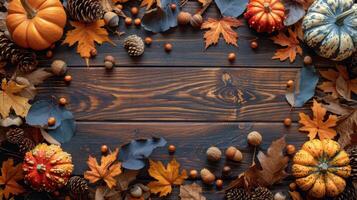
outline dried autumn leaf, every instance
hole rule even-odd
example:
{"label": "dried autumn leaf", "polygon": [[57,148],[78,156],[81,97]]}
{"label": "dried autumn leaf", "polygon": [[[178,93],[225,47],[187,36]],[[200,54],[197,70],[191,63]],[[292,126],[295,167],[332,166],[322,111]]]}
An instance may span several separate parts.
{"label": "dried autumn leaf", "polygon": [[357,134],[357,110],[355,110],[349,114],[342,117],[339,121],[337,127],[336,125],[336,130],[340,136],[338,140],[339,144],[344,148],[344,147],[349,145],[352,144],[351,140],[351,136]]}
{"label": "dried autumn leaf", "polygon": [[327,139],[325,138],[331,139],[335,137],[336,135],[336,131],[331,127],[335,127],[337,122],[337,116],[335,115],[329,115],[327,120],[326,121],[324,120],[327,110],[319,103],[315,100],[313,100],[313,104],[312,108],[313,114],[313,119],[312,119],[307,115],[303,113],[299,113],[300,119],[299,123],[303,125],[303,127],[299,128],[299,131],[305,132],[309,132],[310,133],[308,135],[311,141],[313,139],[318,135],[320,139]]}
{"label": "dried autumn leaf", "polygon": [[209,4],[212,3],[212,0],[198,0],[198,2],[202,4],[202,7],[204,7]]}
{"label": "dried autumn leaf", "polygon": [[12,159],[8,159],[2,163],[1,173],[0,180],[0,185],[4,185],[3,194],[3,195],[7,200],[11,194],[16,195],[23,193],[25,191],[23,187],[16,182],[24,178],[23,177],[22,165],[21,163],[14,166],[14,162]]}
{"label": "dried autumn leaf", "polygon": [[101,164],[99,165],[95,157],[89,156],[87,163],[90,169],[84,173],[84,178],[88,179],[90,183],[94,183],[100,180],[104,180],[110,189],[116,186],[116,181],[115,177],[121,174],[121,163],[116,161],[119,151],[118,149],[115,149],[115,151],[106,156],[102,156],[101,160]]}
{"label": "dried autumn leaf", "polygon": [[165,196],[170,193],[171,193],[172,189],[172,185],[182,185],[184,181],[188,177],[186,171],[187,170],[182,170],[181,175],[179,172],[180,164],[174,159],[168,163],[168,164],[166,168],[165,167],[161,161],[156,162],[151,160],[150,161],[150,167],[148,171],[151,177],[155,178],[158,181],[153,181],[148,184],[149,189],[150,188],[151,192],[156,194],[159,193],[161,197]]}
{"label": "dried autumn leaf", "polygon": [[206,199],[202,194],[202,187],[195,183],[188,185],[182,185],[180,188],[180,192],[179,197],[180,195],[181,200],[206,200]]}
{"label": "dried autumn leaf", "polygon": [[274,42],[275,43],[287,48],[285,48],[276,50],[276,51],[272,59],[278,59],[281,61],[283,61],[289,58],[290,62],[294,62],[296,58],[296,54],[302,55],[302,49],[299,44],[299,40],[297,38],[297,33],[296,33],[289,28],[288,30],[289,34],[289,36],[288,36],[283,32],[281,30],[277,36],[270,37]]}
{"label": "dried autumn leaf", "polygon": [[66,44],[66,43],[70,46],[71,46],[78,42],[77,51],[80,55],[80,56],[86,60],[87,65],[89,65],[89,58],[91,57],[90,52],[95,49],[95,43],[96,41],[99,45],[105,42],[109,42],[114,45],[114,43],[109,39],[107,30],[103,27],[105,24],[104,20],[98,20],[98,21],[88,24],[89,23],[73,22],[71,20],[70,24],[76,28],[67,32],[66,37],[62,44]]}
{"label": "dried autumn leaf", "polygon": [[232,27],[236,28],[242,25],[242,22],[235,18],[229,17],[225,17],[219,20],[211,18],[209,18],[202,24],[201,29],[209,29],[204,35],[205,43],[205,48],[207,49],[210,45],[215,44],[217,44],[220,37],[220,35],[222,35],[227,44],[231,44],[237,47],[237,43],[238,35],[232,28]]}
{"label": "dried autumn leaf", "polygon": [[22,117],[26,116],[31,106],[28,102],[29,100],[28,98],[17,95],[21,92],[28,86],[18,84],[14,81],[10,80],[8,83],[5,78],[2,81],[0,93],[0,113],[3,119],[8,117],[11,110],[12,109],[14,110],[16,114]]}
{"label": "dried autumn leaf", "polygon": [[161,4],[160,0],[143,0],[140,5],[140,7],[146,7],[146,10],[149,10],[152,6],[156,4],[156,5],[160,6]]}

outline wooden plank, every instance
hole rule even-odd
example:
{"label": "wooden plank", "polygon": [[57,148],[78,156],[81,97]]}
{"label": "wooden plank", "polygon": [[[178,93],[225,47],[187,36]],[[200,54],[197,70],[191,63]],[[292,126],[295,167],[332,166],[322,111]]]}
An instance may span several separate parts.
{"label": "wooden plank", "polygon": [[[227,44],[221,39],[218,45],[205,50],[203,36],[205,30],[195,30],[189,26],[174,28],[162,34],[153,34],[148,32],[141,28],[138,28],[133,25],[129,27],[124,26],[124,20],[121,20],[119,30],[127,33],[123,36],[119,37],[112,33],[111,37],[116,46],[107,43],[97,48],[99,54],[89,62],[91,66],[103,66],[103,60],[106,55],[113,55],[117,60],[118,66],[179,66],[194,66],[217,67],[229,66],[244,67],[302,67],[302,57],[298,56],[295,62],[290,64],[289,61],[283,62],[271,59],[275,51],[279,46],[273,44],[268,35],[264,34],[258,34],[252,30],[245,24],[237,30],[239,35],[238,44],[238,48]],[[153,44],[149,47],[147,47],[143,56],[136,58],[132,58],[128,56],[122,45],[124,38],[132,34],[136,34],[142,37],[151,36],[153,39]],[[85,62],[76,52],[76,48],[65,46],[54,48],[54,59],[62,59],[66,61],[69,66],[86,66]],[[204,16],[206,18],[210,17],[219,18],[219,11],[213,4]],[[183,9],[193,13],[200,8],[197,1],[191,1]],[[314,59],[319,66],[330,65],[330,62],[315,56]],[[229,52],[236,52],[237,58],[235,62],[231,63],[226,59]],[[163,47],[166,42],[173,44],[173,50],[170,54],[165,52]],[[40,59],[40,65],[49,66],[52,60],[42,56]],[[250,42],[256,38],[260,47],[256,50],[250,49]],[[308,51],[305,53],[313,53]]]}
{"label": "wooden plank", "polygon": [[297,69],[262,69],[196,68],[117,68],[109,73],[103,68],[76,68],[70,70],[69,74],[73,75],[73,80],[68,87],[61,78],[56,78],[46,81],[39,89],[39,98],[45,98],[49,96],[67,97],[70,103],[68,108],[74,113],[76,120],[85,121],[156,121],[160,120],[169,121],[276,121],[281,122],[284,118],[290,117],[297,122],[299,110],[308,112],[306,107],[302,109],[296,109],[292,111],[285,99],[286,82],[295,77]]}

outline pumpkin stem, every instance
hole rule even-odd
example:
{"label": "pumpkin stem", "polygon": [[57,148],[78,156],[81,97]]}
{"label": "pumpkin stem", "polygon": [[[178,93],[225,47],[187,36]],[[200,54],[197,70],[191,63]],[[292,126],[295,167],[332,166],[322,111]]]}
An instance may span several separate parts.
{"label": "pumpkin stem", "polygon": [[335,22],[336,24],[341,26],[342,24],[343,26],[344,19],[348,17],[350,15],[356,12],[357,12],[357,6],[353,6],[351,9],[344,12],[340,14],[336,17],[336,22]]}
{"label": "pumpkin stem", "polygon": [[30,5],[27,0],[20,0],[22,6],[25,10],[29,19],[31,19],[35,17],[36,15],[36,10],[33,9]]}
{"label": "pumpkin stem", "polygon": [[267,13],[271,12],[270,5],[268,2],[266,2],[262,5],[264,5],[264,11]]}
{"label": "pumpkin stem", "polygon": [[45,172],[46,170],[46,166],[43,164],[38,164],[36,167],[36,168],[39,174],[40,172],[41,174]]}

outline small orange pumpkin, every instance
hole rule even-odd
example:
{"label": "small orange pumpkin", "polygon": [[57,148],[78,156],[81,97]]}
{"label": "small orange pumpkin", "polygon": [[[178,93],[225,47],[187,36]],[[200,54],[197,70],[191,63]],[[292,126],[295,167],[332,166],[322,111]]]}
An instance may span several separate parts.
{"label": "small orange pumpkin", "polygon": [[15,43],[24,48],[31,48],[35,50],[42,50],[48,48],[55,42],[59,40],[62,36],[67,17],[63,7],[59,0],[11,0],[8,6],[8,14],[6,21],[7,26]]}

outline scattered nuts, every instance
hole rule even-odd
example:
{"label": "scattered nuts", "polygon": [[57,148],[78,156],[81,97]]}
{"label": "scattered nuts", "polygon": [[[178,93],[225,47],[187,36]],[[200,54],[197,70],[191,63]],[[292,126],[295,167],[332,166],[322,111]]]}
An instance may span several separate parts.
{"label": "scattered nuts", "polygon": [[201,170],[200,173],[203,183],[208,184],[210,185],[214,183],[215,179],[215,175],[208,170],[208,169],[205,168]]}
{"label": "scattered nuts", "polygon": [[54,126],[56,123],[56,119],[53,117],[49,117],[48,120],[48,126]]}
{"label": "scattered nuts", "polygon": [[297,188],[297,186],[295,182],[293,182],[289,184],[289,187],[290,191],[295,191]]}
{"label": "scattered nuts", "polygon": [[104,20],[106,25],[110,27],[117,27],[119,24],[119,17],[116,13],[112,12],[106,12],[104,15]]}
{"label": "scattered nuts", "polygon": [[176,149],[177,148],[173,145],[169,145],[168,148],[169,153],[171,154],[175,153]]}
{"label": "scattered nuts", "polygon": [[311,65],[313,61],[312,60],[311,56],[305,56],[303,60],[304,64],[307,65]]}
{"label": "scattered nuts", "polygon": [[222,174],[225,176],[228,176],[229,175],[231,171],[231,167],[230,167],[226,165],[227,166],[224,166],[222,170]]}
{"label": "scattered nuts", "polygon": [[234,62],[236,58],[236,57],[235,53],[229,53],[228,55],[228,59],[230,62]]}
{"label": "scattered nuts", "polygon": [[225,153],[227,159],[238,162],[242,160],[243,159],[243,155],[242,154],[236,147],[235,147],[232,146],[228,147]]}
{"label": "scattered nuts", "polygon": [[182,25],[186,25],[190,23],[192,16],[190,13],[186,12],[183,12],[183,11],[179,13],[177,17],[178,24]]}
{"label": "scattered nuts", "polygon": [[258,43],[255,41],[251,41],[250,46],[253,50],[254,49],[258,48]]}
{"label": "scattered nuts", "polygon": [[114,65],[115,63],[115,58],[113,56],[109,55],[107,55],[106,57],[105,55],[104,61],[108,61],[113,63]]}
{"label": "scattered nuts", "polygon": [[125,25],[130,26],[132,23],[132,19],[130,17],[126,17],[125,20]]}
{"label": "scattered nuts", "polygon": [[195,179],[198,177],[198,171],[196,170],[190,170],[189,174],[190,178]]}
{"label": "scattered nuts", "polygon": [[136,185],[134,185],[130,190],[130,195],[135,198],[138,198],[142,196],[143,192],[142,188]]}
{"label": "scattered nuts", "polygon": [[64,106],[67,104],[67,99],[63,97],[61,97],[58,101],[59,105]]}
{"label": "scattered nuts", "polygon": [[72,80],[72,76],[70,75],[66,75],[64,78],[64,80],[65,82],[70,83]]}
{"label": "scattered nuts", "polygon": [[213,161],[219,161],[221,159],[222,153],[219,148],[215,147],[211,146],[213,147],[208,148],[206,152],[207,158],[208,160]]}
{"label": "scattered nuts", "polygon": [[200,28],[203,22],[203,17],[199,14],[195,14],[195,16],[194,14],[190,20],[190,23],[193,28]]}
{"label": "scattered nuts", "polygon": [[54,60],[51,64],[51,69],[52,73],[58,76],[64,75],[67,71],[67,64],[62,60]]}
{"label": "scattered nuts", "polygon": [[287,85],[288,88],[290,88],[294,85],[294,81],[292,80],[288,80]]}
{"label": "scattered nuts", "polygon": [[145,44],[150,45],[152,44],[152,38],[150,37],[146,37],[144,40]]}
{"label": "scattered nuts", "polygon": [[165,51],[167,52],[171,52],[172,50],[172,44],[168,43],[167,42],[164,46]]}
{"label": "scattered nuts", "polygon": [[176,10],[177,6],[176,4],[172,3],[170,6],[170,7],[172,11]]}
{"label": "scattered nuts", "polygon": [[140,26],[141,24],[141,19],[140,18],[136,18],[134,21],[134,23],[136,26]]}
{"label": "scattered nuts", "polygon": [[100,149],[102,154],[106,154],[108,151],[108,146],[106,145],[102,145]]}
{"label": "scattered nuts", "polygon": [[286,151],[288,155],[293,155],[296,151],[296,147],[294,145],[290,144],[286,146]]}
{"label": "scattered nuts", "polygon": [[284,125],[287,127],[291,126],[292,122],[291,118],[285,118],[284,121]]}
{"label": "scattered nuts", "polygon": [[262,137],[260,133],[256,131],[253,131],[249,133],[247,137],[248,143],[249,144],[253,146],[257,146],[261,144],[262,140]]}
{"label": "scattered nuts", "polygon": [[217,179],[216,182],[216,186],[219,190],[220,189],[223,187],[223,180],[219,179]]}
{"label": "scattered nuts", "polygon": [[132,15],[137,15],[139,13],[139,9],[136,7],[132,7],[130,11]]}
{"label": "scattered nuts", "polygon": [[109,70],[113,69],[114,65],[113,63],[109,61],[105,61],[104,63],[104,67],[108,70]]}

